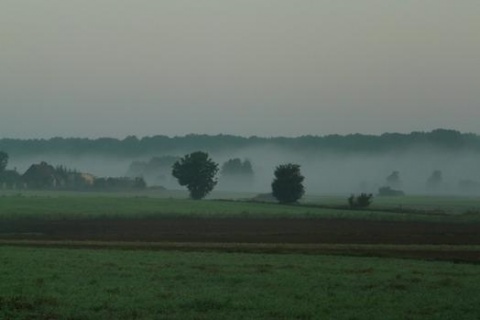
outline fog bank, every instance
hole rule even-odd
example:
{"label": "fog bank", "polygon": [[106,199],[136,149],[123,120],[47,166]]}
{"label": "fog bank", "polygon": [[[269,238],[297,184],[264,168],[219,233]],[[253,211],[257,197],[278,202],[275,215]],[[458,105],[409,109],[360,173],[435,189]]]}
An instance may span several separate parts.
{"label": "fog bank", "polygon": [[[377,193],[379,187],[387,185],[386,179],[393,171],[398,171],[400,180],[399,188],[407,194],[461,194],[480,195],[478,184],[480,180],[480,153],[466,151],[452,152],[414,148],[407,151],[379,154],[348,154],[329,153],[307,154],[290,152],[278,147],[266,147],[258,148],[247,148],[226,152],[211,153],[211,157],[220,167],[226,161],[233,158],[250,159],[254,173],[253,179],[246,181],[241,179],[237,181],[218,175],[219,182],[216,190],[253,192],[264,193],[269,192],[275,167],[289,162],[300,164],[302,173],[305,177],[306,194],[346,194],[362,192]],[[55,166],[60,165],[83,172],[87,172],[99,177],[115,177],[127,175],[130,164],[134,161],[147,161],[154,156],[166,156],[166,154],[159,153],[137,158],[125,157],[110,157],[94,155],[85,155],[76,157],[64,155],[40,155],[10,159],[9,168],[15,169],[20,173],[25,172],[31,164],[45,161]],[[169,189],[181,189],[172,176],[168,167],[143,177],[150,186],[160,185]],[[441,180],[434,188],[427,186],[427,181],[435,170],[441,171]],[[183,150],[176,152],[169,152],[168,156],[184,156]]]}

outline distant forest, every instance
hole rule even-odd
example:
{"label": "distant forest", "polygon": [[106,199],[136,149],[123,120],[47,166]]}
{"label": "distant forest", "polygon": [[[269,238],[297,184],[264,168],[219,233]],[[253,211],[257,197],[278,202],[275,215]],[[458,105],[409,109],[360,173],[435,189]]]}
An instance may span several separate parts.
{"label": "distant forest", "polygon": [[285,150],[306,153],[319,153],[323,152],[336,153],[378,153],[407,151],[416,148],[425,148],[431,151],[435,150],[444,151],[467,151],[480,152],[480,136],[472,133],[462,133],[454,130],[439,129],[429,132],[413,132],[408,134],[392,133],[386,133],[378,136],[374,135],[352,134],[346,135],[304,136],[291,138],[285,137],[244,137],[229,135],[202,135],[194,134],[178,137],[170,137],[161,135],[139,138],[130,135],[124,139],[106,138],[89,139],[85,138],[65,138],[57,137],[49,139],[12,139],[6,138],[0,139],[0,150],[4,151],[13,156],[27,156],[37,154],[58,154],[73,155],[94,154],[121,157],[133,157],[156,154],[169,154],[197,150],[201,150],[214,153],[249,148],[277,147]]}

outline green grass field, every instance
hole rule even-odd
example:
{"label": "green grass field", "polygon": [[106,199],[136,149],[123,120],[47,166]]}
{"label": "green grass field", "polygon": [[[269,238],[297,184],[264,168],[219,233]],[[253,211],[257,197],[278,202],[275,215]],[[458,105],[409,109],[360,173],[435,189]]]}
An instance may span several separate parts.
{"label": "green grass field", "polygon": [[[249,244],[247,249],[240,244],[217,244],[191,243],[177,248],[175,243],[61,242],[63,249],[51,248],[59,244],[33,240],[11,242],[18,247],[9,246],[8,239],[0,244],[0,319],[295,319],[478,319],[480,315],[480,270],[479,265],[397,259],[318,255],[318,251],[347,255],[383,251],[395,255],[402,250],[412,250],[412,246],[357,245],[320,245],[314,248],[284,244]],[[5,192],[0,194],[0,222],[19,219],[73,219],[195,217],[243,217],[247,218],[288,217],[348,218],[395,221],[480,222],[480,198],[415,197],[375,198],[372,208],[365,210],[340,209],[347,201],[341,197],[309,197],[300,205],[293,206],[242,201],[241,195],[231,195],[237,201],[229,201],[226,193],[221,199],[196,201],[186,199],[185,193],[85,193],[36,191],[32,192]],[[417,250],[478,251],[478,246],[419,246]],[[311,255],[298,254],[304,250]],[[290,252],[285,254],[265,252]]]}
{"label": "green grass field", "polygon": [[[323,216],[327,217],[347,215],[352,215],[347,210],[335,211],[318,208],[313,208],[297,206],[285,206],[268,203],[257,203],[207,200],[197,201],[186,199],[173,199],[143,197],[85,196],[80,197],[69,195],[52,197],[38,196],[20,196],[0,197],[0,219],[32,218],[56,219],[61,218],[119,218],[123,217],[134,218],[177,216],[231,217],[236,216],[254,217],[283,216],[301,217],[310,216]],[[369,213],[359,213],[360,217]]]}
{"label": "green grass field", "polygon": [[0,247],[0,319],[7,319],[390,319],[477,319],[480,314],[480,268],[475,265],[390,259],[327,256],[188,252],[165,252],[69,249],[52,249]]}
{"label": "green grass field", "polygon": [[[409,195],[411,196],[383,197],[378,196],[374,197],[371,207],[373,209],[396,209],[400,211],[406,209],[410,209],[422,211],[441,212],[448,214],[461,214],[467,212],[480,212],[480,196],[476,197],[458,196],[433,196]],[[305,199],[304,203],[311,204],[342,205],[346,205],[346,197],[334,196],[310,196]]]}
{"label": "green grass field", "polygon": [[[225,217],[308,217],[331,218],[347,218],[396,221],[444,221],[461,222],[480,221],[480,198],[406,197],[382,198],[375,198],[374,203],[371,208],[363,210],[350,210],[343,208],[335,208],[335,206],[344,205],[345,199],[337,197],[325,197],[307,201],[301,205],[288,206],[271,203],[258,203],[242,201],[214,200],[195,201],[183,198],[157,197],[143,196],[139,194],[121,194],[109,193],[105,194],[61,192],[36,192],[32,193],[3,194],[0,198],[0,219],[25,219],[29,218],[42,219],[112,218],[150,218],[172,216]],[[435,211],[438,206],[446,209],[439,212]],[[417,210],[411,213],[407,210]]]}

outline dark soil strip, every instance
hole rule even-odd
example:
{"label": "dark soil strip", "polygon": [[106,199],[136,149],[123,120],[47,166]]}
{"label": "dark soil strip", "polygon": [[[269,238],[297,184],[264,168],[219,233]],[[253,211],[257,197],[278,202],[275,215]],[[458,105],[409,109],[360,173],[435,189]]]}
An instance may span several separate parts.
{"label": "dark soil strip", "polygon": [[105,249],[128,250],[164,250],[187,251],[203,251],[249,253],[304,254],[320,254],[377,257],[399,258],[444,261],[451,261],[461,263],[471,263],[480,264],[480,247],[456,246],[448,246],[438,245],[434,246],[402,245],[343,245],[321,244],[274,244],[252,243],[218,243],[184,242],[180,243],[164,242],[124,242],[72,241],[15,240],[0,240],[0,245],[30,247],[82,249]]}
{"label": "dark soil strip", "polygon": [[34,221],[30,220],[2,221],[0,225],[0,239],[75,240],[108,241],[178,242],[253,243],[330,244],[385,244],[404,245],[408,244],[459,245],[480,245],[480,223],[470,224],[431,223],[425,222],[398,222],[337,219],[282,219],[214,218],[166,218],[164,219],[129,219],[103,220],[99,219],[81,220]]}

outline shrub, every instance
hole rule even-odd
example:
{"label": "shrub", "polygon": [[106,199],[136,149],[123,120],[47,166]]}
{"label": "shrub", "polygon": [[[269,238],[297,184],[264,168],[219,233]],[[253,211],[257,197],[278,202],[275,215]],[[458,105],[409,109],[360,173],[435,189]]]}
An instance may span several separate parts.
{"label": "shrub", "polygon": [[373,199],[373,195],[371,194],[362,193],[358,196],[356,196],[352,194],[348,199],[348,203],[351,208],[365,208],[369,206],[372,203]]}

